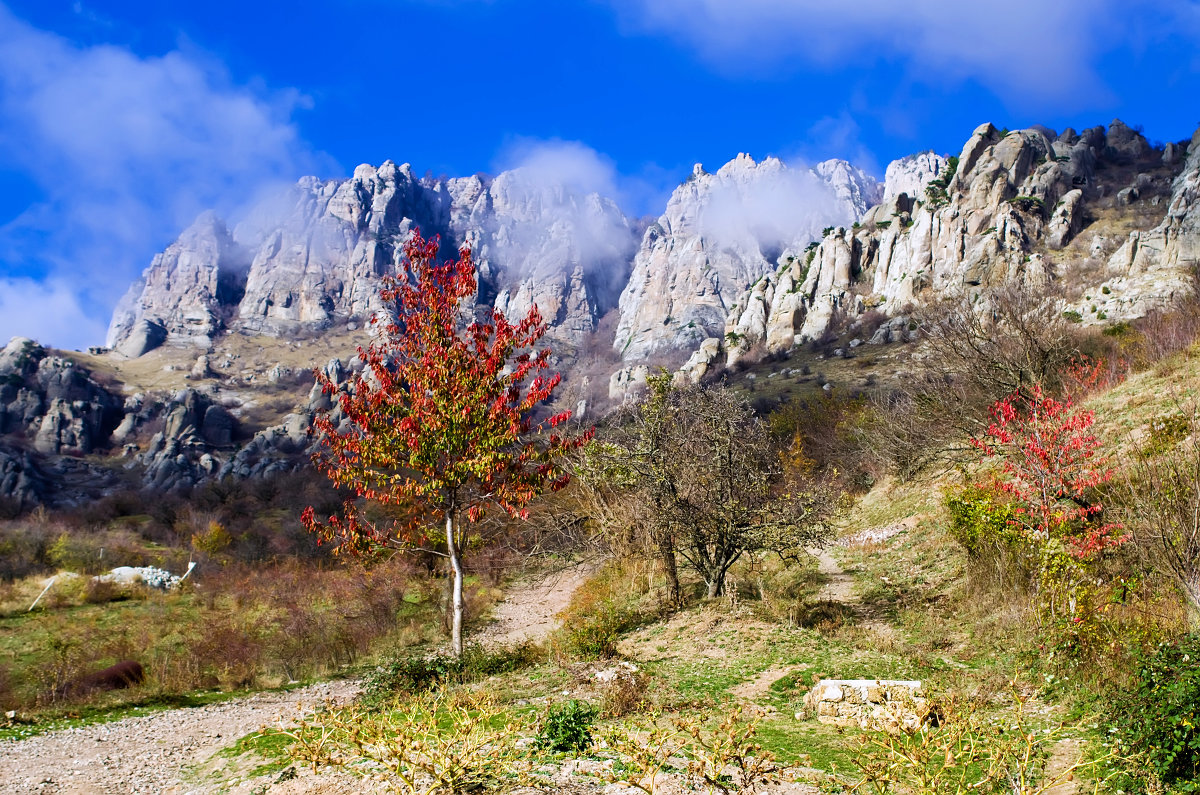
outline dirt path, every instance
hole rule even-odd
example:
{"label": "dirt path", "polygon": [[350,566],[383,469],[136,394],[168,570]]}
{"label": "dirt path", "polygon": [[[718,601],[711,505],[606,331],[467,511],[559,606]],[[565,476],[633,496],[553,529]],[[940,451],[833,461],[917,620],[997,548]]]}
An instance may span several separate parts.
{"label": "dirt path", "polygon": [[492,616],[493,622],[478,633],[476,639],[485,646],[493,647],[517,644],[526,641],[542,641],[558,626],[557,614],[566,608],[572,595],[595,570],[595,565],[580,564],[570,568],[543,575],[514,587],[494,610]]}
{"label": "dirt path", "polygon": [[[358,692],[357,682],[325,682],[284,693],[264,693],[198,708],[169,710],[109,723],[49,733],[25,740],[0,742],[0,793],[61,793],[68,795],[123,793],[170,793],[174,795],[211,792],[215,787],[194,783],[194,770],[221,767],[212,761],[215,754],[250,732],[296,718],[304,709],[332,701],[348,701]],[[572,593],[594,569],[578,567],[515,586],[494,612],[495,621],[476,637],[491,646],[542,639],[558,625],[554,616],[565,607]],[[271,777],[251,779],[232,786],[226,781],[221,791],[288,793],[350,793],[367,791],[362,781],[335,775],[314,777],[305,773],[299,779],[274,785]]]}
{"label": "dirt path", "polygon": [[352,698],[359,688],[355,682],[327,682],[283,693],[261,693],[249,697],[196,708],[170,710],[99,725],[59,731],[20,741],[6,741],[0,745],[0,793],[68,793],[72,795],[99,793],[181,793],[198,791],[184,785],[182,778],[187,769],[202,762],[237,739],[266,725],[275,724],[281,716],[295,716],[303,705],[312,706],[329,700],[340,701]]}
{"label": "dirt path", "polygon": [[853,576],[845,572],[837,561],[827,549],[821,549],[818,553],[818,572],[828,579],[817,598],[822,601],[830,601],[851,605],[855,600],[853,595],[854,581]]}

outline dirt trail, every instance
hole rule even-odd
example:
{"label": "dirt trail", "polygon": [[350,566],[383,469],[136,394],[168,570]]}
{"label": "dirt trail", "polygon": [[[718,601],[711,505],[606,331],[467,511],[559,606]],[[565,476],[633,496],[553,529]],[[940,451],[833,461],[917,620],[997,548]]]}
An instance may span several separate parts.
{"label": "dirt trail", "polygon": [[853,595],[854,583],[853,576],[845,572],[837,561],[827,549],[821,549],[818,553],[818,572],[828,579],[817,599],[823,601],[831,601],[851,605],[855,600]]}
{"label": "dirt trail", "polygon": [[[170,710],[104,724],[53,732],[24,740],[0,742],[0,793],[61,793],[71,795],[122,793],[206,793],[216,787],[194,782],[196,769],[214,769],[213,756],[241,737],[264,726],[295,719],[306,709],[330,701],[341,702],[351,699],[360,689],[356,681],[322,683],[284,693],[264,693],[203,707]],[[494,613],[495,622],[478,634],[477,639],[490,646],[542,639],[558,625],[554,616],[564,608],[574,591],[593,570],[588,567],[577,567],[513,587]],[[364,782],[335,775],[314,777],[303,772],[299,779],[274,785],[272,776],[243,781],[239,786],[222,785],[220,791],[288,793],[365,793]]]}
{"label": "dirt trail", "polygon": [[67,793],[74,795],[97,793],[180,793],[204,791],[183,784],[184,773],[244,735],[298,713],[303,706],[313,706],[329,700],[342,701],[352,698],[359,688],[355,682],[327,682],[283,693],[264,693],[202,707],[170,710],[108,723],[58,731],[23,740],[0,743],[0,793]]}
{"label": "dirt trail", "polygon": [[542,641],[558,626],[557,614],[566,608],[573,594],[595,570],[595,565],[580,564],[570,568],[549,573],[519,584],[510,591],[492,613],[493,623],[482,630],[476,637],[479,642],[490,647],[513,645],[526,641]]}

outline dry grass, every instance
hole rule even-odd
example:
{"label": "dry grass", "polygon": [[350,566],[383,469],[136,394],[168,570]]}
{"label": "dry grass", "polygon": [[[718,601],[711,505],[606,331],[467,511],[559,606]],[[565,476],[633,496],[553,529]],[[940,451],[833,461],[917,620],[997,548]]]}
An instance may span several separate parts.
{"label": "dry grass", "polygon": [[[169,594],[133,587],[122,601],[98,604],[89,599],[88,577],[72,577],[51,592],[33,613],[25,612],[42,583],[33,577],[3,586],[4,604],[20,605],[21,609],[0,620],[0,665],[6,669],[8,696],[25,708],[52,703],[62,686],[83,674],[124,659],[134,659],[146,666],[148,680],[142,691],[157,694],[177,694],[207,688],[270,687],[339,670],[380,649],[432,642],[440,638],[441,585],[411,569],[404,561],[396,560],[365,569],[360,566],[325,568],[295,562],[264,567],[232,567],[214,572],[193,586]],[[486,609],[495,596],[477,586],[467,593],[477,611]]]}

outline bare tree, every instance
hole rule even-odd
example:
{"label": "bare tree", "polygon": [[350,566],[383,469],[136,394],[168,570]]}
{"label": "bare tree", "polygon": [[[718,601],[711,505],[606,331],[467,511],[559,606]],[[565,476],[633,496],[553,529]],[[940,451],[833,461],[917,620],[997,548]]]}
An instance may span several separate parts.
{"label": "bare tree", "polygon": [[1167,573],[1176,583],[1187,602],[1193,624],[1200,623],[1200,438],[1200,420],[1193,409],[1182,416],[1174,434],[1187,437],[1157,454],[1140,456],[1125,472],[1118,486],[1121,523],[1132,536],[1139,550],[1148,556],[1151,564]]}
{"label": "bare tree", "polygon": [[680,487],[672,509],[679,553],[705,581],[709,599],[723,593],[726,573],[744,554],[765,551],[787,556],[798,554],[806,547],[822,547],[832,535],[831,520],[839,503],[833,490],[816,483],[785,483],[782,461],[765,424],[755,416],[747,402],[726,386],[688,389],[680,393],[680,457],[672,463],[679,474]]}
{"label": "bare tree", "polygon": [[956,460],[956,454],[969,451],[966,440],[986,428],[989,407],[1000,398],[1013,393],[1026,394],[1034,384],[1054,393],[1071,362],[1081,356],[1081,333],[1062,316],[1056,301],[1022,286],[1007,286],[973,294],[963,294],[925,308],[912,316],[923,338],[922,346],[898,385],[873,397],[876,420],[869,427],[862,442],[890,461],[902,477],[911,477],[932,464]]}
{"label": "bare tree", "polygon": [[802,554],[805,547],[821,547],[832,535],[831,521],[840,503],[835,489],[821,482],[787,482],[780,454],[769,431],[744,399],[725,386],[675,388],[665,373],[648,380],[649,392],[643,402],[627,410],[622,420],[591,448],[593,472],[602,472],[604,481],[621,487],[634,518],[664,570],[673,602],[681,598],[677,567],[677,555],[704,579],[709,598],[722,594],[728,569],[747,553],[772,552],[785,556]]}

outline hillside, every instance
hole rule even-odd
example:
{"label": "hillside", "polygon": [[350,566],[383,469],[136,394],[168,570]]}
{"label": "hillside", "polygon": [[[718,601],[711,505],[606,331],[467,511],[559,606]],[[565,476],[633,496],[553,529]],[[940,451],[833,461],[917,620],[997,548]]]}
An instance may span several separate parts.
{"label": "hillside", "polygon": [[[563,626],[533,655],[501,640],[516,637],[522,621],[542,621],[541,606],[522,602],[537,591],[512,582],[513,606],[498,604],[495,629],[481,616],[472,629],[494,645],[495,658],[482,657],[450,687],[464,699],[488,696],[521,737],[534,738],[549,711],[568,698],[597,706],[596,736],[619,737],[622,725],[647,730],[646,718],[681,721],[709,733],[732,710],[754,724],[756,755],[770,754],[784,769],[782,780],[754,792],[809,793],[856,780],[884,742],[877,733],[819,720],[806,696],[827,680],[918,680],[941,700],[944,720],[962,715],[974,722],[944,774],[957,776],[982,763],[979,753],[1025,753],[1025,746],[970,745],[971,736],[1001,742],[988,725],[1018,726],[1036,738],[1022,770],[1032,781],[1061,782],[1055,792],[1086,792],[1070,781],[1092,782],[1117,775],[1107,758],[1107,693],[1124,686],[1132,672],[1124,660],[1146,638],[1164,637],[1186,625],[1176,593],[1153,570],[1108,610],[1088,618],[1102,652],[1030,620],[1027,592],[998,586],[983,561],[956,539],[949,499],[965,483],[986,478],[986,468],[974,464],[961,472],[931,473],[910,483],[887,477],[859,496],[839,523],[836,542],[818,558],[788,564],[768,556],[747,558],[731,572],[726,595],[664,611],[653,570],[635,558],[615,558],[583,585],[552,576]],[[1126,472],[1144,455],[1161,456],[1196,439],[1177,432],[1173,417],[1190,417],[1200,396],[1200,347],[1192,345],[1089,395],[1082,406],[1096,413],[1095,429],[1111,462]],[[143,775],[202,791],[326,792],[356,787],[353,768],[308,770],[269,729],[237,737],[222,737],[187,750],[187,769],[166,761]],[[560,792],[595,793],[642,768],[627,758],[625,768],[611,767],[612,751],[600,748],[581,755],[545,753],[537,759],[544,787]],[[37,741],[46,754],[90,731],[118,744],[159,723],[171,722],[182,739],[196,726],[230,726],[243,709],[261,710],[260,699],[128,720]],[[1136,554],[1113,557],[1102,570],[1107,581],[1121,583]],[[431,647],[415,646],[395,652],[411,672]],[[595,660],[591,644],[611,632],[614,658]],[[0,747],[0,758],[19,763],[26,745]],[[8,618],[0,627],[10,644],[19,625]],[[678,786],[686,768],[677,768],[662,787]],[[637,672],[629,680],[604,678],[621,669]],[[1146,342],[1128,338],[1126,351],[1146,350]],[[1055,654],[1042,654],[1050,637],[1060,643]],[[688,576],[688,590],[698,594],[704,584]],[[948,748],[934,739],[938,761]],[[138,767],[121,756],[119,770]],[[366,676],[379,682],[387,667]],[[147,607],[172,597],[152,597]]]}

